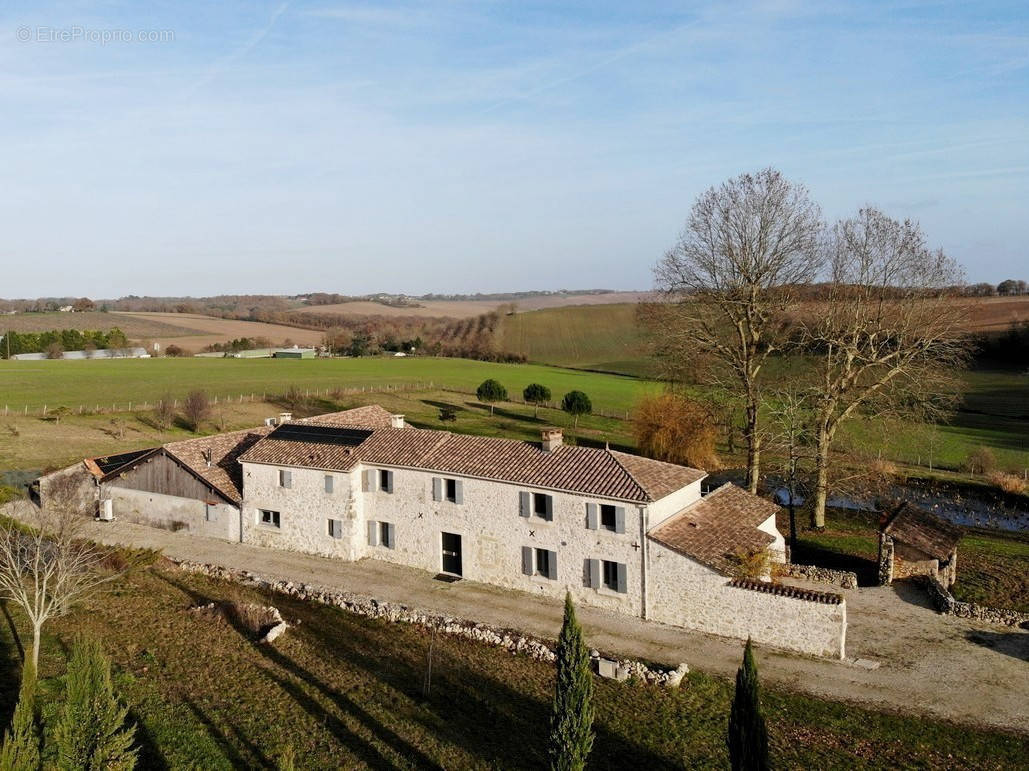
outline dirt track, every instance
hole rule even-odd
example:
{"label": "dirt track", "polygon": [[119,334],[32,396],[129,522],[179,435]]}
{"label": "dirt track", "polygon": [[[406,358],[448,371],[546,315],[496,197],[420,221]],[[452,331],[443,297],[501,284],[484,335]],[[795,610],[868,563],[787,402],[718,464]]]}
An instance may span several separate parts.
{"label": "dirt track", "polygon": [[[935,613],[917,588],[901,584],[894,588],[865,588],[845,592],[848,614],[847,662],[810,658],[766,649],[759,652],[763,676],[773,682],[832,699],[862,703],[882,709],[921,713],[969,724],[983,724],[1029,733],[1029,698],[1025,695],[1029,674],[1029,632],[1003,627],[993,627]],[[552,638],[561,625],[562,605],[557,601],[465,581],[454,584],[437,583],[428,573],[372,560],[352,563],[207,539],[126,523],[92,524],[93,537],[106,542],[161,549],[169,556],[259,572],[263,575],[342,589]],[[685,660],[691,667],[730,677],[739,663],[741,643],[584,607],[579,610],[590,644],[600,649],[673,665]]]}

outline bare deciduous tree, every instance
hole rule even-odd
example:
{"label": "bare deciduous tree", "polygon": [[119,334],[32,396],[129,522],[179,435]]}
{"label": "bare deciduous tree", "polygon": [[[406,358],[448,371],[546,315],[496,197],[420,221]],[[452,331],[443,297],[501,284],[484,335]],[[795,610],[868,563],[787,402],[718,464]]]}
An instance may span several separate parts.
{"label": "bare deciduous tree", "polygon": [[87,597],[121,574],[101,569],[109,550],[84,539],[83,525],[89,520],[80,511],[80,488],[78,480],[69,477],[53,480],[48,489],[46,506],[38,509],[27,502],[17,504],[19,522],[8,521],[0,526],[0,598],[14,603],[22,609],[31,625],[33,637],[31,650],[25,656],[31,660],[33,670],[37,672],[41,632],[46,622],[65,613],[76,603]]}
{"label": "bare deciduous tree", "polygon": [[928,249],[918,223],[897,221],[870,207],[835,226],[827,243],[830,279],[824,298],[806,308],[801,319],[807,350],[817,356],[814,375],[816,394],[814,429],[816,439],[814,501],[811,513],[813,527],[824,528],[832,443],[841,424],[863,410],[880,415],[916,410],[924,420],[948,409],[955,374],[966,361],[969,340],[963,332],[969,304],[954,301],[952,287],[960,283],[961,271],[957,264],[941,252]]}
{"label": "bare deciduous tree", "polygon": [[163,430],[169,428],[175,419],[174,400],[170,395],[164,395],[155,405],[153,411],[153,421],[156,427]]}
{"label": "bare deciduous tree", "polygon": [[748,489],[756,493],[759,475],[761,445],[760,414],[762,368],[767,358],[782,347],[781,333],[789,310],[795,303],[794,288],[813,279],[819,268],[821,253],[819,246],[822,223],[819,207],[810,200],[806,188],[784,178],[780,172],[769,168],[754,174],[741,175],[705,192],[695,203],[678,242],[655,267],[656,286],[666,296],[678,301],[660,311],[666,348],[683,363],[703,359],[711,363],[706,380],[739,395],[745,412],[744,437],[747,447]]}
{"label": "bare deciduous tree", "polygon": [[194,390],[188,394],[183,403],[183,416],[190,429],[195,432],[199,431],[202,423],[210,417],[211,408],[209,398],[206,392],[202,390]]}
{"label": "bare deciduous tree", "polygon": [[808,390],[790,387],[775,393],[770,412],[770,428],[769,443],[774,451],[787,495],[787,507],[789,514],[789,541],[791,552],[795,552],[797,545],[797,501],[807,497],[807,488],[812,466],[814,451],[811,433],[812,413],[812,393]]}

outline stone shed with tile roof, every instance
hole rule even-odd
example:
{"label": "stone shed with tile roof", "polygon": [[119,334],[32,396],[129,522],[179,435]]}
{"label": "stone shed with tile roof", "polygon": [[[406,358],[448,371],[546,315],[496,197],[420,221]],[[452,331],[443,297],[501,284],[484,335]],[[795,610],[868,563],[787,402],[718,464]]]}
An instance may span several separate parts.
{"label": "stone shed with tile roof", "polygon": [[950,586],[956,581],[957,547],[963,533],[960,528],[942,520],[929,511],[909,502],[902,502],[891,511],[884,515],[880,523],[879,542],[879,580],[881,585],[889,585],[893,580],[918,576],[935,577],[945,588]]}

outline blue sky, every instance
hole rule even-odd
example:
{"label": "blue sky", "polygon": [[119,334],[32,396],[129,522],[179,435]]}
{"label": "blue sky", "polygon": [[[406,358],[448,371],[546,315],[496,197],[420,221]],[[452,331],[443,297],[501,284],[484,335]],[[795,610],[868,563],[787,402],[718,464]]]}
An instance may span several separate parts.
{"label": "blue sky", "polygon": [[931,241],[961,261],[972,281],[1029,276],[1029,4],[1011,3],[717,2],[709,4],[458,2],[396,4],[305,2],[6,3],[0,13],[0,296],[337,292],[459,292],[582,287],[648,288],[653,264],[674,240],[697,193],[735,174],[771,165],[807,185],[830,219],[847,215],[868,202],[921,222]]}

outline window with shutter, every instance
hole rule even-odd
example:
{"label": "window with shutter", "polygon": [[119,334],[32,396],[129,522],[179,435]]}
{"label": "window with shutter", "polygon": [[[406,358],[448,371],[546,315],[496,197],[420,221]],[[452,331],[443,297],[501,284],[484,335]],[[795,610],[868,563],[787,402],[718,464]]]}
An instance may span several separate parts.
{"label": "window with shutter", "polygon": [[331,475],[325,475],[324,480],[324,489],[326,493],[333,493],[334,485],[334,477]]}
{"label": "window with shutter", "polygon": [[393,523],[380,522],[380,542],[382,546],[391,549],[395,549],[395,528]]}
{"label": "window with shutter", "polygon": [[594,503],[586,503],[586,511],[587,515],[586,520],[588,529],[594,530],[598,529],[599,520],[598,517],[598,506]]}
{"label": "window with shutter", "polygon": [[328,521],[328,532],[329,536],[335,539],[342,539],[342,520],[329,518]]}
{"label": "window with shutter", "polygon": [[621,593],[627,593],[626,564],[604,560],[602,563],[602,586],[607,589]]}
{"label": "window with shutter", "polygon": [[528,491],[521,491],[519,494],[519,515],[526,518],[530,517],[531,513],[530,507],[531,495]]}
{"label": "window with shutter", "polygon": [[292,478],[291,471],[282,469],[279,469],[279,486],[287,489],[292,487]]}
{"label": "window with shutter", "polygon": [[614,505],[604,504],[600,506],[600,526],[604,529],[615,532],[617,524],[616,519],[616,508]]}
{"label": "window with shutter", "polygon": [[379,486],[382,491],[388,493],[393,493],[393,472],[389,470],[380,470],[379,477],[380,475]]}
{"label": "window with shutter", "polygon": [[536,493],[533,496],[533,513],[537,516],[550,522],[553,518],[553,499],[551,495]]}

